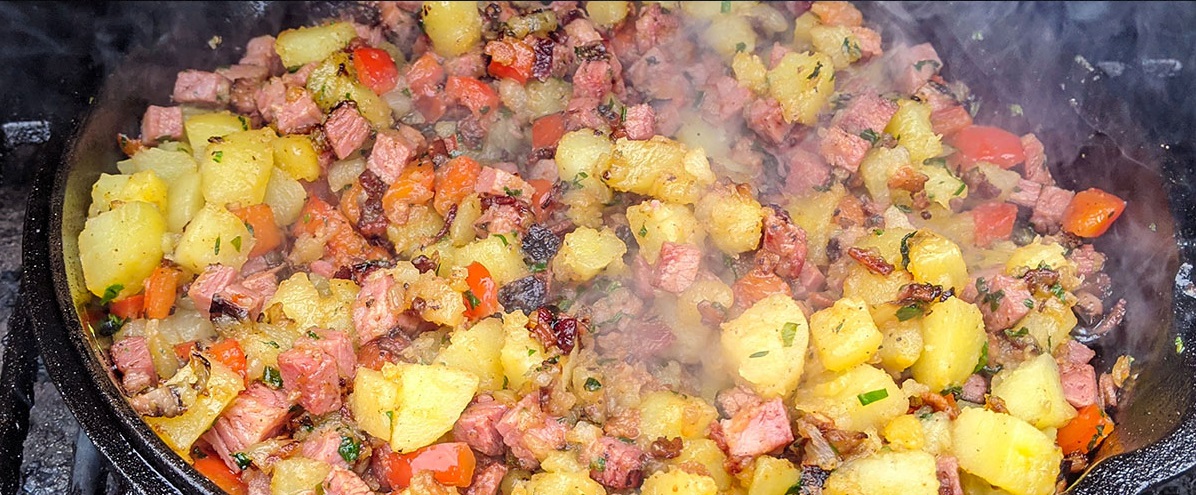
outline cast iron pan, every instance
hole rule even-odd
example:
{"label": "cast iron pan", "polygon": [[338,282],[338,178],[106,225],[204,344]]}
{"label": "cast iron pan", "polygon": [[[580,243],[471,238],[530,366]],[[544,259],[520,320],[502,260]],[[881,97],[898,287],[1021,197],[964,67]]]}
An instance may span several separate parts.
{"label": "cast iron pan", "polygon": [[[1097,342],[1099,369],[1126,351],[1136,357],[1137,379],[1116,416],[1118,428],[1097,454],[1099,460],[1070,490],[1077,494],[1138,492],[1196,465],[1196,392],[1193,387],[1196,340],[1196,287],[1189,278],[1196,255],[1196,167],[1192,135],[1195,100],[1189,95],[1196,58],[1190,26],[1196,19],[1191,5],[1071,4],[944,4],[862,5],[867,20],[881,26],[886,40],[932,41],[945,62],[947,79],[966,81],[977,95],[977,121],[1020,132],[1036,132],[1045,144],[1057,180],[1070,189],[1100,187],[1129,200],[1127,212],[1097,246],[1110,255],[1108,270],[1115,282],[1115,296],[1129,300],[1126,324]],[[80,330],[79,308],[85,300],[75,241],[85,219],[90,187],[101,172],[112,172],[120,155],[114,136],[119,131],[135,136],[146,104],[167,105],[176,72],[186,68],[210,69],[237,60],[248,38],[301,25],[346,9],[321,3],[308,4],[253,2],[232,4],[136,4],[116,11],[136,18],[148,39],[109,74],[90,112],[81,118],[60,162],[40,173],[28,206],[24,242],[23,303],[48,370],[84,430],[119,473],[149,493],[215,492],[219,490],[170,451],[125,403],[99,345]],[[207,44],[217,34],[223,42],[213,50]],[[1191,344],[1178,351],[1177,337]]]}

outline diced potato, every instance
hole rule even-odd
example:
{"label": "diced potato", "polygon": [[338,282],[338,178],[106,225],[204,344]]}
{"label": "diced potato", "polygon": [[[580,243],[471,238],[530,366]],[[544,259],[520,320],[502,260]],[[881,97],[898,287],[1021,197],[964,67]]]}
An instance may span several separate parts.
{"label": "diced potato", "polygon": [[555,153],[555,161],[559,175],[562,181],[580,186],[592,185],[601,185],[605,187],[600,178],[601,174],[608,168],[610,157],[613,152],[614,147],[610,140],[599,132],[587,129],[581,129],[564,134],[559,141]]}
{"label": "diced potato", "polygon": [[893,419],[905,413],[908,408],[908,400],[889,375],[883,371],[865,364],[839,374],[826,373],[808,380],[796,396],[794,405],[798,410],[819,412],[834,420],[837,428],[856,431],[875,430],[881,428]]}
{"label": "diced potato", "polygon": [[473,398],[479,388],[479,378],[471,373],[440,365],[396,364],[387,363],[380,371],[385,378],[398,384],[398,409],[394,412],[389,446],[396,452],[405,453],[430,445],[447,432],[451,430],[461,413]]}
{"label": "diced potato", "polygon": [[827,495],[938,495],[939,483],[936,474],[936,462],[934,456],[920,451],[907,452],[879,452],[866,457],[850,461],[831,473],[824,486],[823,493]]}
{"label": "diced potato", "polygon": [[690,439],[704,437],[707,428],[718,416],[718,412],[708,403],[699,397],[690,397],[667,391],[655,391],[644,396],[640,404],[640,417],[639,430],[642,438],[653,440],[657,438],[671,439],[676,438]]}
{"label": "diced potato", "polygon": [[1019,276],[1028,270],[1043,267],[1057,270],[1068,269],[1075,270],[1074,264],[1066,259],[1064,247],[1059,244],[1043,244],[1040,239],[1016,249],[1010,257],[1005,266],[1005,273],[1011,276]]}
{"label": "diced potato", "polygon": [[[407,305],[411,306],[416,298],[424,300],[424,308],[419,313],[421,318],[429,322],[445,326],[457,326],[464,322],[464,313],[466,309],[463,293],[465,289],[463,284],[454,284],[448,279],[438,276],[432,272],[421,273],[409,286],[406,291],[405,297]],[[461,285],[460,290],[454,285]]]}
{"label": "diced potato", "polygon": [[110,210],[113,202],[130,202],[139,201],[155,205],[161,213],[166,214],[167,210],[167,197],[168,191],[167,184],[163,181],[151,170],[146,170],[129,175],[121,175],[102,174],[93,186],[91,192],[92,202],[89,209],[89,217]]}
{"label": "diced potato", "polygon": [[287,226],[298,220],[307,199],[307,192],[301,183],[277,167],[271,174],[266,186],[263,202],[269,206],[274,215],[276,225],[283,227]]}
{"label": "diced potato", "polygon": [[336,52],[319,64],[310,74],[307,81],[307,88],[313,99],[323,111],[328,112],[343,101],[352,100],[359,113],[376,128],[385,128],[391,124],[393,111],[384,99],[343,71],[341,67],[352,67],[349,54],[342,52]]}
{"label": "diced potato", "polygon": [[905,241],[908,251],[908,269],[917,282],[942,286],[944,289],[953,288],[958,294],[969,281],[967,269],[961,250],[955,243],[937,234],[927,231],[919,231]]}
{"label": "diced potato", "polygon": [[814,192],[803,197],[791,200],[786,209],[794,223],[802,228],[807,233],[807,262],[812,262],[818,265],[828,265],[826,247],[832,234],[837,227],[832,220],[839,203],[846,192],[841,184],[834,183],[829,191],[823,192]]}
{"label": "diced potato", "polygon": [[521,484],[516,484],[511,492],[512,495],[555,495],[562,494],[591,495],[605,495],[606,491],[601,485],[589,477],[588,473],[564,472],[547,472],[533,475],[531,479]]}
{"label": "diced potato", "polygon": [[835,302],[833,306],[814,313],[810,318],[810,337],[814,348],[823,366],[832,371],[842,371],[868,361],[880,347],[883,337],[874,323],[866,305],[862,301],[845,297]]}
{"label": "diced potato", "polygon": [[960,471],[960,477],[961,487],[966,495],[1009,495],[1008,491],[995,487],[981,478],[964,471]]}
{"label": "diced potato", "polygon": [[968,197],[968,187],[961,179],[955,176],[942,165],[932,164],[924,164],[919,167],[921,173],[925,174],[929,178],[924,186],[927,198],[945,208],[950,208],[949,201],[958,198],[962,199]]}
{"label": "diced potato", "polygon": [[270,495],[303,495],[313,493],[318,493],[322,483],[333,467],[327,463],[299,456],[295,456],[280,460],[273,465],[273,474],[270,479]]}
{"label": "diced potato", "polygon": [[708,438],[683,439],[683,447],[679,456],[665,462],[672,466],[680,466],[696,464],[703,467],[715,482],[720,493],[725,492],[731,488],[733,480],[732,476],[725,469],[726,454],[718,447],[716,442]]}
{"label": "diced potato", "polygon": [[[278,370],[278,355],[292,347],[295,340],[302,335],[291,325],[277,325],[261,323],[252,324],[238,325],[226,335],[237,339],[246,355],[246,371],[248,380],[261,379],[267,366]],[[180,314],[176,312],[171,318]],[[192,339],[181,339],[183,341]]]}
{"label": "diced potato", "polygon": [[198,166],[194,158],[187,151],[171,151],[159,147],[144,149],[129,159],[121,161],[117,163],[118,170],[123,174],[131,175],[142,171],[151,170],[161,179],[170,185],[185,174],[196,172]]}
{"label": "diced potato", "polygon": [[[207,431],[220,414],[237,396],[244,388],[244,381],[241,376],[217,360],[209,358],[205,393],[197,395],[195,401],[180,415],[173,417],[142,417],[156,434],[177,454],[186,460],[191,461],[190,450],[196,440]],[[191,360],[190,367],[201,366],[196,358]],[[181,388],[190,388],[190,383],[180,384]]]}
{"label": "diced potato", "polygon": [[733,255],[755,249],[759,246],[762,226],[763,212],[761,205],[754,197],[749,187],[728,185],[724,187],[717,187],[698,201],[695,212],[698,219],[709,231],[712,242],[726,254]]}
{"label": "diced potato", "polygon": [[593,22],[601,26],[610,27],[616,25],[628,16],[630,3],[626,1],[620,1],[606,0],[604,1],[592,1],[586,2],[585,7],[589,19]]}
{"label": "diced potato", "polygon": [[913,164],[920,165],[926,160],[937,156],[942,153],[941,137],[934,133],[930,121],[931,109],[928,104],[906,100],[900,100],[898,110],[885,129],[887,133],[896,137],[899,144],[908,150]]}
{"label": "diced potato", "polygon": [[354,392],[350,398],[350,406],[355,420],[361,429],[378,438],[389,439],[392,433],[392,423],[395,412],[399,407],[400,384],[388,379],[379,371],[364,367],[360,367],[357,371],[354,380]]}
{"label": "diced potato", "polygon": [[887,371],[894,373],[900,373],[914,364],[921,355],[923,346],[921,320],[915,318],[904,322],[896,321],[890,322],[880,328],[884,337],[878,354],[881,366]]}
{"label": "diced potato", "polygon": [[698,19],[709,20],[719,16],[721,14],[736,12],[740,12],[758,2],[738,1],[729,1],[727,2],[644,2],[645,4],[652,3],[659,3],[663,7],[669,9],[674,9],[668,4],[672,3],[679,4],[680,9],[690,16]]}
{"label": "diced potato", "polygon": [[837,70],[845,69],[862,57],[862,53],[859,43],[859,39],[854,35],[849,27],[839,26],[818,25],[810,28],[809,33],[812,46],[816,52],[829,56]]}
{"label": "diced potato", "polygon": [[629,226],[640,248],[640,255],[650,264],[655,264],[659,257],[662,245],[667,242],[692,244],[701,246],[704,235],[694,214],[687,206],[663,202],[656,200],[648,200],[625,209]]}
{"label": "diced potato", "polygon": [[937,412],[927,415],[922,415],[917,418],[921,422],[924,435],[925,443],[923,450],[935,455],[940,455],[949,454],[953,445],[952,432],[952,421],[946,412]]}
{"label": "diced potato", "polygon": [[682,204],[691,204],[697,201],[715,179],[704,151],[700,149],[688,149],[680,143],[662,136],[655,136],[647,141],[636,141],[623,138],[616,140],[610,163],[610,169],[602,176],[606,183],[615,190],[651,196],[666,201]]}
{"label": "diced potato", "polygon": [[705,151],[708,157],[719,161],[731,180],[738,182],[751,182],[751,177],[737,177],[745,170],[740,170],[739,164],[732,162],[729,156],[731,152],[731,138],[720,125],[715,125],[704,120],[698,112],[684,109],[680,112],[682,125],[674,134],[674,138],[688,148],[692,149],[701,148]]}
{"label": "diced potato", "polygon": [[485,266],[496,283],[500,286],[530,274],[528,268],[523,259],[521,248],[521,242],[516,233],[509,234],[494,234],[461,247],[456,250],[453,257],[453,265],[464,267],[474,262],[480,263]]}
{"label": "diced potato", "polygon": [[752,466],[752,475],[747,495],[787,495],[793,486],[798,486],[801,478],[801,471],[787,460],[765,455],[757,457]]}
{"label": "diced potato", "polygon": [[819,18],[812,12],[807,11],[795,19],[794,40],[794,48],[798,50],[808,50],[813,48],[813,44],[812,31],[814,27],[821,25]]}
{"label": "diced potato", "polygon": [[298,272],[280,283],[273,297],[266,304],[267,308],[279,303],[284,315],[295,322],[301,331],[314,327],[337,329],[355,335],[352,322],[351,306],[359,290],[353,280],[339,279],[328,280],[329,294],[325,296],[318,291],[306,273]]}
{"label": "diced potato", "polygon": [[276,137],[272,129],[266,128],[261,130],[237,132],[224,137],[222,142],[209,145],[205,151],[200,167],[203,194],[206,202],[222,206],[236,204],[245,207],[263,202],[273,166],[273,152],[271,142]]}
{"label": "diced potato", "polygon": [[552,261],[552,268],[559,280],[577,282],[584,282],[590,280],[606,269],[623,267],[622,258],[626,251],[626,246],[611,229],[605,227],[601,230],[585,227],[581,227],[565,235],[561,248]]}
{"label": "diced potato", "polygon": [[954,443],[953,452],[962,469],[982,478],[986,481],[1015,495],[1044,495],[1054,493],[1062,457],[1061,450],[1051,438],[1031,425],[1015,417],[978,408],[969,408],[962,411],[953,424],[952,433]]}
{"label": "diced potato", "polygon": [[809,126],[816,122],[818,114],[829,100],[834,90],[834,61],[825,53],[787,53],[778,64],[767,73],[770,95],[777,100],[781,107],[783,117],[786,122],[797,122]]}
{"label": "diced potato", "polygon": [[142,283],[159,264],[163,256],[162,238],[166,231],[166,222],[156,206],[142,202],[122,203],[111,210],[88,219],[79,235],[78,248],[86,287],[94,295],[103,297],[110,288],[122,297],[136,294],[142,291]]}
{"label": "diced potato", "polygon": [[174,254],[174,261],[184,268],[194,273],[200,273],[210,264],[222,264],[239,270],[248,258],[248,254],[252,250],[255,240],[243,221],[223,207],[209,202],[198,211],[183,232]]}
{"label": "diced potato", "polygon": [[733,303],[733,293],[731,287],[719,279],[714,278],[696,280],[693,284],[678,296],[676,311],[676,315],[679,322],[688,327],[696,327],[705,325],[702,321],[702,317],[697,308],[700,303],[706,301],[719,304],[728,309]]}
{"label": "diced potato", "polygon": [[526,108],[529,117],[533,119],[565,111],[572,92],[572,85],[560,78],[551,77],[542,82],[534,79],[527,82],[526,87],[527,91]]}
{"label": "diced potato", "polygon": [[1048,353],[1052,353],[1070,339],[1070,332],[1076,325],[1078,321],[1069,304],[1062,301],[1055,297],[1051,297],[1039,303],[1038,307],[1030,312],[1024,317],[1012,326],[1013,332],[1020,332],[1024,329],[1034,340],[1037,346]]}
{"label": "diced potato", "polygon": [[899,145],[893,148],[879,147],[873,148],[866,154],[859,167],[859,173],[869,194],[878,204],[889,204],[891,196],[888,182],[900,167],[911,165],[909,151]]}
{"label": "diced potato", "polygon": [[730,58],[741,52],[750,53],[756,50],[757,36],[750,21],[745,17],[733,14],[723,14],[719,13],[712,17],[710,25],[706,28],[703,34],[703,41],[717,53],[726,58]]}
{"label": "diced potato", "polygon": [[982,315],[976,306],[952,296],[945,301],[932,304],[922,320],[924,348],[922,354],[912,367],[913,378],[936,392],[955,386],[960,386],[974,370],[979,361],[986,338]]}
{"label": "diced potato", "polygon": [[184,173],[169,184],[167,198],[166,219],[168,231],[172,233],[181,233],[193,217],[204,205],[201,186],[201,177],[197,171],[190,171]]}
{"label": "diced potato", "polygon": [[482,211],[479,196],[476,194],[472,194],[459,202],[456,214],[448,234],[453,246],[460,247],[473,242],[476,238],[476,230],[474,226],[475,221],[482,215]]}
{"label": "diced potato", "polygon": [[480,41],[482,22],[476,2],[433,1],[424,3],[422,21],[425,32],[432,41],[434,52],[444,57],[453,57],[463,54]]}
{"label": "diced potato", "polygon": [[715,495],[720,492],[712,477],[691,473],[680,469],[674,468],[667,471],[658,471],[644,480],[641,490],[642,495],[672,495],[679,494],[702,495]]}
{"label": "diced potato", "polygon": [[306,27],[285,30],[278,35],[275,42],[275,50],[279,55],[284,66],[288,68],[294,68],[313,62],[318,62],[324,59],[346,47],[350,41],[357,36],[356,30],[350,22],[336,22],[320,26]]}
{"label": "diced potato", "polygon": [[791,297],[781,294],[774,294],[757,302],[733,320],[723,323],[720,341],[724,354],[738,377],[750,384],[757,393],[766,398],[788,396],[797,386],[802,374],[809,337],[809,328],[802,310]]}
{"label": "diced potato", "polygon": [[506,383],[511,390],[519,390],[527,382],[532,370],[541,365],[547,357],[544,346],[537,340],[532,337],[530,332],[525,327],[528,318],[520,312],[516,311],[505,315],[503,319],[504,341],[500,354]]}
{"label": "diced potato", "polygon": [[209,144],[209,140],[214,137],[222,137],[237,132],[249,130],[249,124],[245,118],[226,111],[205,113],[188,117],[184,121],[185,133],[195,157],[202,157],[203,152]]}
{"label": "diced potato", "polygon": [[1000,201],[1007,201],[1018,186],[1018,184],[1022,178],[1021,174],[1014,170],[1003,169],[991,163],[982,162],[977,165],[978,170],[982,173],[985,179],[999,189],[1000,193],[995,200]]}
{"label": "diced potato", "polygon": [[505,333],[500,318],[487,318],[467,329],[457,329],[451,335],[450,344],[436,357],[436,362],[454,368],[469,372],[479,377],[481,390],[490,391],[502,389],[504,376],[501,353],[505,339]]}
{"label": "diced potato", "polygon": [[[436,236],[444,227],[444,220],[431,205],[412,205],[409,210],[407,223],[402,225],[388,224],[386,231],[388,240],[393,244],[395,251],[406,257],[410,256],[416,251],[434,240]],[[471,248],[469,253],[476,254],[475,250]]]}
{"label": "diced potato", "polygon": [[1043,354],[1022,363],[1015,368],[1005,368],[992,378],[992,395],[999,397],[1004,401],[1008,413],[1025,421],[1040,429],[1061,427],[1076,416],[1076,411],[1065,399],[1058,368],[1050,354]]}
{"label": "diced potato", "polygon": [[732,61],[732,69],[739,84],[750,89],[759,96],[768,93],[767,68],[757,55],[746,52],[736,53]]}
{"label": "diced potato", "polygon": [[925,437],[921,423],[916,416],[907,414],[899,416],[888,423],[881,432],[884,438],[894,450],[921,450],[925,443]]}
{"label": "diced potato", "polygon": [[314,181],[318,178],[321,171],[318,156],[309,138],[303,135],[284,135],[273,141],[274,159],[275,164],[291,178],[297,180]]}
{"label": "diced potato", "polygon": [[[864,266],[857,263],[849,266],[847,276],[844,280],[842,295],[860,300],[874,308],[895,300],[903,287],[914,282],[913,278],[910,273],[896,268],[888,275],[882,275],[872,272]],[[894,265],[900,268],[900,257]]]}
{"label": "diced potato", "polygon": [[589,467],[581,464],[573,452],[555,450],[546,454],[540,465],[541,469],[546,472],[583,473],[588,473]]}

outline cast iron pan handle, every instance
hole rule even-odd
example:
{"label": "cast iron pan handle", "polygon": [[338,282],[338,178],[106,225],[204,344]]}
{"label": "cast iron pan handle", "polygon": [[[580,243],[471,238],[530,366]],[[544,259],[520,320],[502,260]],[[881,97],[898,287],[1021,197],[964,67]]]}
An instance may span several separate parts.
{"label": "cast iron pan handle", "polygon": [[8,321],[8,331],[3,340],[3,367],[0,371],[0,493],[17,493],[20,486],[20,469],[24,441],[29,429],[29,415],[33,402],[33,387],[37,366],[37,353],[23,307],[17,305]]}

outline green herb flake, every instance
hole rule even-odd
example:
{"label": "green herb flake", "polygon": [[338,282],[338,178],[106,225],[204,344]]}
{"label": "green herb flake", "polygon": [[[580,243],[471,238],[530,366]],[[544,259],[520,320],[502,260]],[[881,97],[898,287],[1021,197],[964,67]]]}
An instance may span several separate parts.
{"label": "green herb flake", "polygon": [[861,404],[861,405],[866,406],[870,404],[884,399],[889,396],[887,389],[882,388],[857,395],[857,398]]}
{"label": "green herb flake", "polygon": [[1024,115],[1024,111],[1022,106],[1018,104],[1013,104],[1009,106],[1011,116],[1015,117],[1019,117]]}
{"label": "green herb flake", "polygon": [[223,158],[223,151],[219,150],[218,150],[212,153],[212,161],[215,163],[221,163]]}
{"label": "green herb flake", "polygon": [[736,52],[741,52],[745,51],[747,47],[745,43],[744,42],[740,42],[736,44]]}
{"label": "green herb flake", "polygon": [[1028,327],[1022,327],[1017,330],[1008,329],[1004,330],[1005,336],[1012,338],[1017,338],[1022,337],[1028,335]]}
{"label": "green herb flake", "polygon": [[911,207],[907,205],[901,204],[896,204],[895,207],[900,211],[907,214],[911,213],[913,211]]}
{"label": "green herb flake", "polygon": [[928,65],[932,66],[932,69],[936,71],[941,68],[941,64],[937,61],[932,59],[927,59],[925,60],[921,60],[913,64],[916,71],[921,71],[924,67]]}
{"label": "green herb flake", "polygon": [[983,345],[980,356],[976,365],[973,371],[973,374],[978,373],[985,368],[988,364],[988,342],[986,341]]}
{"label": "green herb flake", "polygon": [[269,366],[264,368],[262,382],[275,389],[279,389],[283,386],[281,375],[279,370],[273,367]]}
{"label": "green herb flake", "polygon": [[237,117],[241,125],[243,131],[245,131],[249,130],[249,125],[247,120],[244,116],[238,115]]}
{"label": "green herb flake", "polygon": [[1185,348],[1185,345],[1182,336],[1175,336],[1175,349],[1177,354],[1182,354]]}
{"label": "green herb flake", "polygon": [[858,136],[867,141],[874,146],[878,143],[880,139],[880,135],[871,129],[866,129],[860,133]]}
{"label": "green herb flake", "polygon": [[360,454],[360,444],[353,436],[343,435],[338,451],[342,459],[351,464],[357,461]]}
{"label": "green herb flake", "polygon": [[102,320],[100,322],[95,330],[99,335],[107,337],[113,335],[119,331],[128,320],[126,320],[114,314],[109,314]]}
{"label": "green herb flake", "polygon": [[503,189],[505,194],[512,197],[518,197],[522,194],[522,190],[518,189],[513,190],[506,186],[504,186]]}
{"label": "green herb flake", "polygon": [[818,77],[824,65],[820,62],[816,62],[816,64],[814,68],[811,72],[809,76],[807,76],[807,80],[812,80]]}
{"label": "green herb flake", "polygon": [[769,354],[769,351],[765,350],[766,351],[759,351],[754,353],[749,356],[749,358],[758,358],[763,357]]}
{"label": "green herb flake", "polygon": [[[389,410],[385,412],[385,414],[388,418],[389,422],[393,425],[394,417],[394,412],[393,410]],[[504,376],[504,387],[506,384],[506,379]]]}
{"label": "green herb flake", "polygon": [[787,489],[784,495],[803,495],[804,491],[800,482],[792,486]]}
{"label": "green herb flake", "polygon": [[1035,304],[1033,299],[1027,299],[1023,300],[1023,305],[1028,308],[1033,309]]}
{"label": "green herb flake", "polygon": [[915,304],[901,307],[896,312],[896,316],[900,322],[923,316],[924,312],[923,308]]}
{"label": "green herb flake", "polygon": [[493,235],[501,240],[504,246],[505,247],[510,245],[508,240],[505,235],[501,234],[493,234]]}
{"label": "green herb flake", "polygon": [[646,225],[642,225],[637,234],[641,237],[645,237],[648,233],[648,229],[647,231]]}
{"label": "green herb flake", "polygon": [[105,289],[100,301],[101,305],[109,303],[113,300],[123,291],[124,287],[122,284],[114,284],[109,286]]}
{"label": "green herb flake", "polygon": [[528,355],[529,357],[535,355],[537,351],[534,349],[528,349]]}
{"label": "green herb flake", "polygon": [[214,253],[215,255],[219,255],[221,250],[221,238],[219,235],[215,241],[214,248]]}
{"label": "green herb flake", "polygon": [[481,304],[481,302],[471,290],[466,290],[464,293],[465,296],[470,305],[471,309],[479,307]]}
{"label": "green herb flake", "polygon": [[584,389],[590,392],[594,392],[602,388],[602,384],[596,379],[592,377],[588,377],[584,383]]}
{"label": "green herb flake", "polygon": [[730,13],[732,10],[732,3],[729,1],[722,1],[720,7],[720,12],[723,13]]}
{"label": "green herb flake", "polygon": [[845,54],[846,54],[850,57],[858,57],[862,56],[862,52],[858,43],[852,43],[850,37],[845,37],[843,41],[842,48]]}
{"label": "green herb flake", "polygon": [[241,452],[234,452],[231,456],[237,466],[242,470],[244,470],[250,467],[252,463],[252,461],[245,453]]}
{"label": "green herb flake", "polygon": [[236,237],[230,241],[230,244],[239,252],[241,251],[242,241],[242,240],[241,236]]}
{"label": "green herb flake", "polygon": [[320,336],[312,330],[307,330],[306,335],[310,338],[316,340],[320,339]]}
{"label": "green herb flake", "polygon": [[953,196],[959,196],[965,192],[967,188],[966,183],[965,183],[961,181],[958,188],[953,192]]}
{"label": "green herb flake", "polygon": [[276,349],[279,349],[280,347],[278,343],[274,341],[264,341],[263,343],[272,347]]}
{"label": "green herb flake", "polygon": [[900,252],[902,259],[902,268],[907,269],[910,262],[910,254],[909,239],[913,237],[919,231],[914,231],[904,235],[900,242]]}
{"label": "green herb flake", "polygon": [[530,265],[530,268],[533,273],[537,273],[544,272],[547,268],[547,262],[537,262]]}
{"label": "green herb flake", "polygon": [[595,471],[601,472],[605,470],[606,464],[606,458],[603,456],[597,456],[591,463],[591,469]]}
{"label": "green herb flake", "polygon": [[794,322],[786,322],[781,329],[781,334],[784,347],[792,347],[796,334],[798,325]]}
{"label": "green herb flake", "polygon": [[1049,292],[1057,298],[1062,302],[1065,302],[1066,298],[1066,293],[1060,284],[1056,283],[1049,288]]}
{"label": "green herb flake", "polygon": [[626,122],[627,118],[627,106],[625,105],[621,107],[620,112],[620,122]]}

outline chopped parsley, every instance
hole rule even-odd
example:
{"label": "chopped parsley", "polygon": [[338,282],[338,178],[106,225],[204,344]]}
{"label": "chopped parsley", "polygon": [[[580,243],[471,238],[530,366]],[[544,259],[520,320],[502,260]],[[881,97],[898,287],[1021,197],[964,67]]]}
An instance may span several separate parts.
{"label": "chopped parsley", "polygon": [[788,322],[783,325],[781,332],[782,339],[784,347],[791,347],[797,332],[797,324],[794,322]]}
{"label": "chopped parsley", "polygon": [[765,350],[766,351],[759,351],[754,353],[749,356],[749,358],[758,358],[763,357],[769,354],[769,351]]}
{"label": "chopped parsley", "polygon": [[807,80],[813,80],[819,76],[823,66],[821,62],[817,62],[814,68],[811,72],[809,76],[807,76]]}
{"label": "chopped parsley", "polygon": [[1034,307],[1034,300],[1028,298],[1023,301],[1023,305],[1028,308],[1033,309]]}
{"label": "chopped parsley", "polygon": [[100,305],[106,304],[110,302],[116,298],[125,287],[121,284],[114,284],[109,286],[105,289],[100,301]]}
{"label": "chopped parsley", "polygon": [[1066,297],[1065,291],[1059,283],[1056,283],[1049,288],[1049,291],[1057,298],[1061,301],[1065,301]]}
{"label": "chopped parsley", "polygon": [[533,273],[539,273],[545,271],[547,268],[547,262],[536,262],[531,265],[530,268]]}
{"label": "chopped parsley", "polygon": [[214,248],[214,253],[215,255],[219,255],[221,250],[221,238],[219,235],[215,241]]}
{"label": "chopped parsley", "polygon": [[342,459],[349,463],[354,463],[358,458],[360,454],[360,443],[352,436],[343,435],[338,451]]}
{"label": "chopped parsley", "polygon": [[495,236],[499,238],[505,246],[509,246],[509,243],[505,235],[501,234],[492,234]]}
{"label": "chopped parsley", "polygon": [[464,293],[465,296],[470,305],[471,309],[479,307],[481,304],[481,302],[472,291],[467,289]]}
{"label": "chopped parsley", "polygon": [[845,54],[846,54],[850,57],[855,57],[857,58],[862,56],[862,52],[860,46],[856,43],[851,42],[850,37],[845,37],[843,41],[842,48]]}
{"label": "chopped parsley", "polygon": [[988,345],[987,340],[983,345],[980,356],[976,365],[972,373],[978,373],[982,370],[986,368],[988,364]]}
{"label": "chopped parsley", "polygon": [[900,242],[900,252],[902,259],[902,268],[907,269],[910,262],[910,254],[909,239],[917,233],[917,230],[904,235]]}
{"label": "chopped parsley", "polygon": [[988,293],[983,295],[982,302],[988,304],[990,308],[990,311],[996,311],[1000,305],[1002,300],[1005,296],[1004,290],[997,290],[999,291]]}
{"label": "chopped parsley", "polygon": [[732,10],[732,3],[729,1],[722,1],[720,7],[720,12],[723,13],[730,13]]}
{"label": "chopped parsley", "polygon": [[1177,354],[1182,354],[1185,348],[1185,345],[1182,336],[1177,335],[1175,339],[1175,349]]}
{"label": "chopped parsley", "polygon": [[921,71],[926,65],[931,65],[933,69],[937,71],[941,66],[940,62],[930,59],[921,60],[913,64],[916,71]]}
{"label": "chopped parsley", "polygon": [[99,322],[98,328],[96,328],[97,333],[102,336],[111,336],[118,332],[128,320],[125,319],[113,314],[109,314],[104,319]]}
{"label": "chopped parsley", "polygon": [[522,190],[518,189],[513,190],[504,185],[503,190],[506,195],[513,197],[518,197],[522,194]]}
{"label": "chopped parsley", "polygon": [[270,366],[264,367],[262,382],[275,389],[281,388],[283,384],[279,370]]}
{"label": "chopped parsley", "polygon": [[582,189],[581,181],[589,177],[586,172],[582,171],[577,174],[571,182],[575,189]]}
{"label": "chopped parsley", "polygon": [[278,343],[274,341],[264,341],[265,344],[270,346],[276,349],[279,349],[280,347]]}
{"label": "chopped parsley", "polygon": [[882,388],[857,395],[857,398],[861,404],[861,405],[866,406],[870,404],[889,397],[887,389]]}
{"label": "chopped parsley", "polygon": [[953,196],[959,196],[965,192],[966,188],[966,183],[965,183],[961,181],[959,187],[953,192]]}
{"label": "chopped parsley", "polygon": [[1003,331],[1007,337],[1014,338],[1022,337],[1028,335],[1028,327],[1022,327],[1017,330],[1007,329]]}
{"label": "chopped parsley", "polygon": [[605,470],[606,464],[606,457],[600,456],[596,458],[591,462],[591,468],[592,470],[601,472]]}
{"label": "chopped parsley", "polygon": [[584,383],[584,389],[590,392],[594,392],[602,388],[602,384],[596,379],[592,377],[588,377]]}
{"label": "chopped parsley", "polygon": [[221,163],[223,158],[223,151],[219,150],[216,151],[212,153],[212,161],[215,163]]}
{"label": "chopped parsley", "polygon": [[648,233],[648,229],[647,231],[646,225],[642,225],[637,234],[641,237],[645,237]]}
{"label": "chopped parsley", "polygon": [[740,42],[736,44],[736,52],[741,52],[745,51],[747,47],[745,43],[744,42]]}
{"label": "chopped parsley", "polygon": [[241,236],[237,236],[230,241],[230,243],[239,253],[241,250],[242,240]]}
{"label": "chopped parsley", "polygon": [[237,117],[241,125],[243,131],[244,130],[245,131],[249,130],[249,125],[247,120],[244,116],[238,115]]}
{"label": "chopped parsley", "polygon": [[528,355],[529,357],[535,355],[537,351],[534,349],[528,349]]}
{"label": "chopped parsley", "polygon": [[874,146],[878,143],[880,139],[880,135],[871,129],[866,129],[860,133],[858,136],[867,141]]}
{"label": "chopped parsley", "polygon": [[236,452],[230,455],[238,467],[242,470],[247,469],[252,464],[252,460],[243,452]]}
{"label": "chopped parsley", "polygon": [[916,304],[913,304],[901,307],[896,312],[896,316],[899,321],[906,321],[915,318],[920,317],[924,315],[924,309],[920,306]]}

